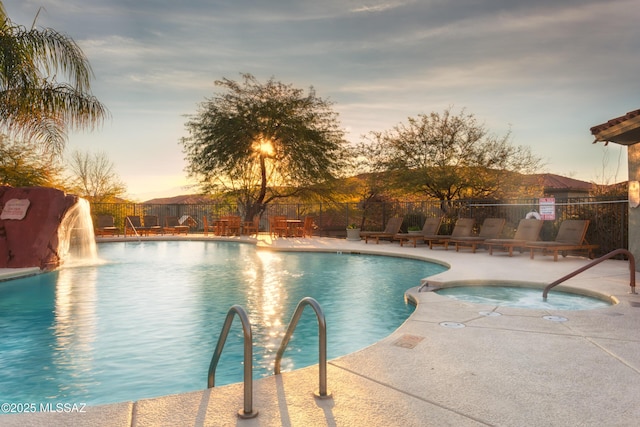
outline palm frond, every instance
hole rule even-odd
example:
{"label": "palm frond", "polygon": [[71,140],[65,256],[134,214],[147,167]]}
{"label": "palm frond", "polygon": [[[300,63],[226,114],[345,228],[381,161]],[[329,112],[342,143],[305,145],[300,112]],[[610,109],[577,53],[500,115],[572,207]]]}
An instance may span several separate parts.
{"label": "palm frond", "polygon": [[[41,142],[48,148],[58,152],[64,147],[67,129],[74,128],[92,130],[99,126],[109,114],[107,110],[90,91],[90,81],[93,75],[88,59],[74,40],[64,34],[52,29],[27,28],[15,24],[7,17],[0,0],[0,130],[10,135],[36,139]],[[58,74],[62,75],[63,81],[57,82]]]}

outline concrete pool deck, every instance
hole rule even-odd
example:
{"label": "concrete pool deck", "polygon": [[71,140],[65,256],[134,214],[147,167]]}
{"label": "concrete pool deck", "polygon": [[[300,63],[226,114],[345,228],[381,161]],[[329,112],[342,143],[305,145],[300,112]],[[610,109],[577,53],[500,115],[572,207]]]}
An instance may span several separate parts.
{"label": "concrete pool deck", "polygon": [[[525,426],[636,426],[640,419],[640,296],[629,294],[629,264],[625,261],[610,260],[602,263],[566,282],[565,288],[614,297],[619,303],[610,307],[583,311],[532,310],[465,303],[414,287],[407,293],[418,303],[415,312],[399,329],[381,341],[360,351],[328,361],[328,384],[332,398],[320,400],[312,395],[318,387],[318,367],[314,366],[254,381],[253,406],[259,413],[256,418],[244,420],[235,415],[243,406],[243,384],[235,384],[184,394],[85,408],[83,413],[45,413],[0,415],[0,426],[42,426],[65,425],[100,426],[277,426],[281,425],[328,426]],[[543,286],[589,263],[585,258],[569,257],[553,262],[553,257],[537,255],[532,261],[527,254],[516,254],[511,258],[502,253],[491,255],[482,250],[474,253],[425,247],[401,247],[396,243],[382,242],[378,245],[328,238],[296,239],[274,239],[262,235],[257,245],[263,249],[317,251],[407,256],[451,265],[449,270],[429,278],[429,285],[448,285],[470,281],[526,283]],[[362,283],[363,297],[369,292],[375,292],[375,283]],[[179,238],[193,240],[203,238],[195,235]],[[328,324],[329,328],[350,326]]]}

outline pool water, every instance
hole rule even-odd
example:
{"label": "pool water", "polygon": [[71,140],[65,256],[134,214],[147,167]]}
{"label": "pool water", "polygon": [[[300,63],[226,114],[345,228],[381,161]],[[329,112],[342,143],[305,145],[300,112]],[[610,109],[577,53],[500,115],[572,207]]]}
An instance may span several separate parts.
{"label": "pool water", "polygon": [[[0,283],[0,394],[3,402],[66,403],[86,403],[91,405],[140,399],[206,388],[208,367],[227,312],[232,305],[239,304],[246,310],[252,324],[255,378],[272,375],[275,355],[295,307],[303,297],[310,296],[318,300],[326,316],[329,359],[359,350],[387,336],[403,323],[414,308],[403,301],[404,290],[419,285],[421,279],[445,270],[442,266],[415,260],[385,257],[329,253],[304,253],[259,251],[252,245],[223,242],[200,242],[174,241],[99,244],[100,265],[63,268],[55,272]],[[318,363],[317,320],[311,307],[306,307],[282,361],[283,371]],[[236,316],[216,371],[216,386],[242,381],[242,326]]]}
{"label": "pool water", "polygon": [[465,286],[440,289],[436,293],[458,300],[475,303],[509,307],[536,309],[567,310],[584,310],[610,306],[611,303],[593,297],[551,290],[545,302],[542,297],[542,289],[502,286]]}

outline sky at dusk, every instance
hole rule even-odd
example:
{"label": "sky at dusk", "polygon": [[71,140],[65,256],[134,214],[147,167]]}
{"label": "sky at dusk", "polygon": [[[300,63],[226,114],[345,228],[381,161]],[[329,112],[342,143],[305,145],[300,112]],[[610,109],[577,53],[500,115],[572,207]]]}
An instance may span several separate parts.
{"label": "sky at dusk", "polygon": [[640,107],[640,6],[637,0],[367,0],[3,0],[9,17],[15,22],[30,27],[40,8],[36,26],[53,28],[75,39],[88,57],[94,71],[93,94],[110,109],[111,117],[98,131],[71,133],[66,150],[105,151],[128,188],[129,195],[138,200],[188,193],[184,157],[179,139],[186,135],[185,116],[196,113],[199,103],[215,93],[214,81],[224,77],[239,80],[242,73],[251,73],[264,82],[271,77],[299,88],[314,87],[319,97],[331,100],[350,141],[357,143],[366,132],[387,130],[411,116],[447,109],[472,113],[494,134],[502,135],[511,129],[514,145],[526,145],[547,164],[542,171],[600,183],[611,183],[627,179],[626,148],[613,144],[594,144],[589,128]]}

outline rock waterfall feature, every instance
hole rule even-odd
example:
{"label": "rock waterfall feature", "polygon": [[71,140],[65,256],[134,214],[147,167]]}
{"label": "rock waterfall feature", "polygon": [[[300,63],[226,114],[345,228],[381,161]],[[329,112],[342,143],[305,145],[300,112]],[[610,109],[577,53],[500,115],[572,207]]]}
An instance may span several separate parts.
{"label": "rock waterfall feature", "polygon": [[[77,197],[56,189],[41,187],[16,188],[8,186],[0,186],[0,268],[14,268],[37,267],[46,271],[54,269],[61,265],[67,255],[74,251],[74,245],[79,241],[82,245],[95,243],[93,236],[93,228],[88,211],[88,203]],[[95,246],[88,249],[90,256],[95,256]],[[84,213],[78,214],[79,209]]]}

